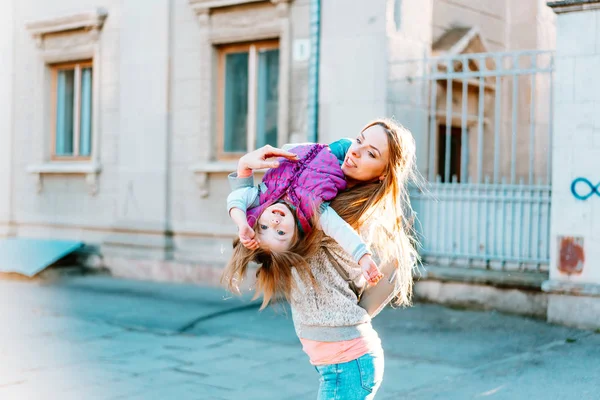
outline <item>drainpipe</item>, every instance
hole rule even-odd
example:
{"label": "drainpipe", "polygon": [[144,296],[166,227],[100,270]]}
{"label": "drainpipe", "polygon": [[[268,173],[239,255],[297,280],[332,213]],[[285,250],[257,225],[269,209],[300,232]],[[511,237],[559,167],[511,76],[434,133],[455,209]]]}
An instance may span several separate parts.
{"label": "drainpipe", "polygon": [[315,143],[318,141],[318,111],[319,105],[318,101],[319,97],[319,67],[320,45],[321,15],[321,0],[310,0],[310,51],[308,87],[307,134],[307,141]]}

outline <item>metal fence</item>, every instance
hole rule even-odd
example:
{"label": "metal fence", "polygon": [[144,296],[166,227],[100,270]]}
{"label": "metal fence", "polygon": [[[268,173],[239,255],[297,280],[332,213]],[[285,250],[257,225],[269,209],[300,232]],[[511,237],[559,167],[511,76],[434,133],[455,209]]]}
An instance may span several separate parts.
{"label": "metal fence", "polygon": [[546,51],[521,51],[515,52],[469,54],[420,60],[422,75],[408,77],[412,82],[419,81],[428,101],[427,141],[428,155],[426,168],[421,168],[429,180],[424,186],[412,191],[414,206],[418,216],[424,258],[430,263],[450,264],[498,269],[546,270],[549,259],[551,176],[552,92],[553,53]]}

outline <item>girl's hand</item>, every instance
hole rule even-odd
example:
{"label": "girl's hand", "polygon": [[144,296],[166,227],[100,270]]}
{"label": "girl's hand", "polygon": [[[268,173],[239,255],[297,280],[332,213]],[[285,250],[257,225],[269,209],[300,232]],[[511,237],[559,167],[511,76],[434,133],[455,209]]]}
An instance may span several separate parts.
{"label": "girl's hand", "polygon": [[371,285],[375,285],[382,279],[384,275],[380,271],[375,262],[374,262],[369,254],[365,254],[359,261],[359,264],[361,268],[363,275],[367,281]]}
{"label": "girl's hand", "polygon": [[296,154],[266,145],[241,157],[238,163],[238,177],[249,177],[253,169],[276,168],[279,166],[279,162],[275,160],[268,161],[269,158],[278,157],[284,157],[293,161],[298,159]]}
{"label": "girl's hand", "polygon": [[247,224],[238,226],[238,235],[243,246],[251,250],[258,249],[259,243],[257,239],[255,239],[255,233],[253,229]]}

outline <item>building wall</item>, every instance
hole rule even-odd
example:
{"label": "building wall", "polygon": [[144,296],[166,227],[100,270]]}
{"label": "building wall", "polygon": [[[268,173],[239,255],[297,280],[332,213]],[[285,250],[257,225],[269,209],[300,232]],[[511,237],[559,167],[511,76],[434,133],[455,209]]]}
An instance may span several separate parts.
{"label": "building wall", "polygon": [[[14,81],[13,168],[13,213],[19,235],[38,235],[90,239],[97,242],[110,227],[118,214],[119,161],[118,149],[120,117],[119,96],[121,11],[121,1],[106,0],[102,1],[70,0],[53,3],[27,0],[14,2],[14,42],[15,46],[14,61],[15,77]],[[96,196],[91,196],[83,175],[48,175],[43,177],[43,191],[38,194],[35,176],[27,171],[28,166],[47,162],[50,150],[50,78],[48,66],[42,59],[34,39],[26,27],[26,22],[70,14],[102,6],[110,12],[101,32],[99,43],[102,55],[97,67],[101,69],[100,96],[100,160],[103,169],[99,179],[100,190]]]}
{"label": "building wall", "polygon": [[353,137],[372,119],[386,115],[386,87],[388,63],[386,36],[386,22],[387,0],[356,1],[350,8],[344,0],[332,1],[322,1],[322,13],[319,102],[319,140],[325,142],[334,140],[340,137]]}
{"label": "building wall", "polygon": [[386,31],[387,37],[388,66],[387,87],[387,116],[392,117],[412,132],[415,137],[418,169],[422,172],[426,171],[429,140],[428,129],[429,108],[428,83],[422,79],[407,79],[407,77],[422,76],[425,67],[420,60],[427,58],[431,55],[432,40],[432,17],[434,0],[400,0],[388,3],[388,8],[387,12],[389,17]]}
{"label": "building wall", "polygon": [[[224,201],[229,193],[227,175],[236,163],[225,163],[222,172],[212,173],[208,176],[208,196],[203,198],[198,184],[199,174],[189,171],[192,164],[205,163],[219,164],[216,153],[217,144],[216,121],[216,45],[263,38],[256,33],[273,25],[286,24],[277,20],[281,16],[270,2],[253,5],[226,8],[212,12],[209,23],[199,21],[187,0],[177,0],[175,11],[177,26],[174,43],[173,106],[173,140],[171,152],[171,217],[176,260],[199,262],[203,264],[222,266],[226,260],[231,248],[231,240],[235,234],[235,227],[228,217]],[[295,42],[309,38],[309,0],[299,0],[291,3],[289,11],[290,23],[288,38],[276,35],[267,37],[280,39],[280,57],[289,61],[280,61],[280,65],[286,64],[289,71],[289,114],[285,141],[304,141],[306,137],[306,117],[308,64],[306,60],[295,61],[291,54]]]}
{"label": "building wall", "polygon": [[[208,26],[186,0],[163,0],[150,4],[140,0],[88,2],[64,1],[52,6],[33,0],[14,2],[14,42],[8,35],[2,35],[2,46],[19,48],[15,55],[14,97],[4,90],[1,99],[4,110],[10,110],[10,102],[14,101],[14,113],[2,114],[2,132],[14,132],[14,171],[2,167],[1,188],[8,188],[13,178],[14,217],[18,235],[78,239],[101,248],[108,262],[129,257],[186,260],[222,265],[235,230],[226,213],[224,201],[229,191],[225,178],[232,164],[218,162],[216,155],[217,134],[215,121],[216,67],[216,45],[263,38],[253,36],[261,24],[275,27],[278,32],[287,32],[287,46],[280,56],[287,59],[289,101],[285,141],[305,141],[308,63],[305,58],[294,60],[291,53],[295,41],[309,38],[309,0],[298,0],[291,3],[287,25],[281,18],[282,11],[270,2],[211,10]],[[26,27],[27,22],[71,14],[96,7],[106,8],[108,15],[99,35],[100,57],[94,68],[100,69],[100,128],[98,132],[100,173],[97,194],[91,196],[84,175],[43,174],[43,190],[37,193],[36,176],[27,171],[29,166],[48,162],[50,149],[49,129],[49,69],[42,59],[34,39]],[[198,163],[222,165],[222,172],[210,173],[207,184],[208,196],[203,197],[198,174],[189,169]],[[2,196],[0,204],[0,225],[8,218],[9,196]],[[2,80],[11,81],[10,63],[3,63]],[[3,149],[10,149],[10,138],[2,136]],[[9,2],[3,16],[12,16]],[[2,157],[2,162],[8,165],[11,157]],[[10,31],[10,24],[2,24],[2,28]],[[9,128],[14,115],[14,131]]]}
{"label": "building wall", "polygon": [[[491,51],[503,51],[510,47],[509,40],[509,7],[508,3],[513,0],[497,1],[461,0],[437,0],[433,2],[433,19],[432,28],[434,40],[438,38],[447,30],[454,27],[478,27],[486,41]],[[527,3],[538,0],[521,1],[520,3]]]}
{"label": "building wall", "polygon": [[[12,214],[17,235],[77,239],[100,246],[108,261],[124,266],[130,258],[169,259],[219,267],[226,261],[235,231],[223,204],[229,191],[226,176],[234,164],[217,160],[216,93],[216,45],[257,39],[280,38],[281,63],[289,77],[282,90],[289,92],[283,112],[285,141],[300,142],[306,139],[308,60],[293,56],[295,46],[310,37],[309,0],[297,0],[275,6],[269,1],[210,10],[208,14],[197,13],[187,0],[158,0],[152,3],[141,0],[61,0],[50,4],[37,0],[3,2],[0,18],[13,20],[0,22],[0,46],[15,57],[11,63],[0,64],[1,82],[13,82],[13,89],[0,94],[0,205],[0,230]],[[507,2],[492,2],[484,8],[478,1],[450,0],[359,1],[349,8],[342,0],[322,2],[321,58],[319,100],[319,140],[325,142],[344,136],[354,136],[366,122],[379,116],[392,116],[409,127],[416,135],[420,160],[427,160],[427,121],[426,96],[415,102],[416,95],[427,88],[417,85],[405,87],[403,79],[412,72],[405,69],[404,60],[429,55],[432,41],[446,28],[458,24],[479,26],[492,50],[506,49],[510,40],[506,33],[510,12]],[[25,23],[97,7],[107,9],[108,16],[98,38],[100,56],[95,67],[100,70],[98,151],[101,168],[96,195],[91,195],[84,175],[43,175],[43,189],[38,194],[36,176],[27,171],[29,166],[47,162],[50,147],[49,122],[49,71]],[[191,169],[208,164],[216,171],[207,175],[206,188],[202,187],[203,173]],[[533,31],[550,42],[539,23]]]}
{"label": "building wall", "polygon": [[[562,8],[571,11],[558,14],[558,32],[556,54],[554,133],[552,144],[553,160],[552,220],[550,241],[551,245],[550,280],[543,287],[549,294],[548,318],[550,322],[591,329],[600,329],[600,270],[598,260],[600,253],[600,229],[600,200],[592,189],[599,182],[598,163],[600,156],[600,127],[597,116],[597,104],[600,99],[599,90],[600,80],[595,72],[600,66],[600,11],[598,4],[576,1]],[[576,178],[586,178],[591,184],[579,183],[574,194],[570,189]],[[591,196],[586,199],[576,198],[575,193],[581,196]]]}
{"label": "building wall", "polygon": [[555,16],[544,0],[516,0],[494,1],[464,0],[438,0],[434,2],[433,21],[433,37],[438,38],[448,29],[454,27],[478,27],[488,44],[490,51],[502,51],[524,49],[554,49],[555,31]]}
{"label": "building wall", "polygon": [[13,117],[13,60],[14,50],[13,27],[13,5],[12,1],[5,1],[0,4],[0,85],[3,89],[0,93],[0,237],[4,236],[8,234],[12,211],[11,201],[12,195],[11,187],[12,175],[12,141],[13,133],[12,129]]}

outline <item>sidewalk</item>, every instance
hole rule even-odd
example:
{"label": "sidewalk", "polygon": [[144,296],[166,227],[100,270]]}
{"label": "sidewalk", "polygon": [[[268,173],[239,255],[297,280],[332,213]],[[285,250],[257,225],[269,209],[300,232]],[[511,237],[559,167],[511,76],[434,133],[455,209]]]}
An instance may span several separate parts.
{"label": "sidewalk", "polygon": [[[258,312],[256,306],[245,299],[227,298],[225,291],[194,286],[117,280],[109,277],[88,276],[64,279],[50,284],[0,281],[0,312],[3,318],[0,329],[0,400],[49,399],[281,399],[315,399],[319,376],[310,365],[294,333],[290,315],[283,310]],[[386,352],[386,370],[383,386],[376,399],[597,399],[600,392],[600,334],[549,325],[544,322],[490,312],[452,310],[435,305],[419,304],[409,309],[386,311],[374,321]]]}

